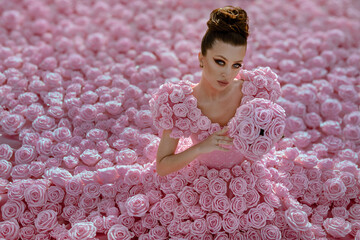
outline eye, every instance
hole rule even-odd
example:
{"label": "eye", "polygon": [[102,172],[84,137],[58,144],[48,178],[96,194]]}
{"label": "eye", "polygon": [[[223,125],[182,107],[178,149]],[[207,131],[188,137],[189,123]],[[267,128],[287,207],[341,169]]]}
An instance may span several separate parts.
{"label": "eye", "polygon": [[217,59],[214,59],[217,64],[221,66],[224,66],[225,64],[225,62],[221,60]]}
{"label": "eye", "polygon": [[236,68],[240,68],[244,65],[240,64],[234,64],[233,66]]}

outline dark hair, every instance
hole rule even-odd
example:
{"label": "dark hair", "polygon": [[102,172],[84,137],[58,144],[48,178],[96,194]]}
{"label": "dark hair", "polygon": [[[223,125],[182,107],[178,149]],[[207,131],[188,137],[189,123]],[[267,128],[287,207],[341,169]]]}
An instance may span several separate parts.
{"label": "dark hair", "polygon": [[201,45],[201,52],[205,57],[207,49],[211,49],[215,40],[219,40],[236,46],[241,45],[247,45],[247,38],[249,34],[248,17],[246,11],[239,7],[227,6],[228,7],[220,8],[216,9],[211,12],[210,17],[207,23],[208,29],[205,34],[202,40]]}

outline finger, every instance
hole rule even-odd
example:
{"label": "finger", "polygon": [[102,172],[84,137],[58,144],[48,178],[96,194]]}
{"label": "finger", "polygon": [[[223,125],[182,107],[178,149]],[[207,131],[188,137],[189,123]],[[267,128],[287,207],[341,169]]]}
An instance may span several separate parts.
{"label": "finger", "polygon": [[217,150],[223,151],[226,152],[230,151],[231,149],[220,146],[217,146]]}
{"label": "finger", "polygon": [[216,143],[219,145],[219,144],[226,145],[233,145],[233,141],[231,140],[220,140]]}

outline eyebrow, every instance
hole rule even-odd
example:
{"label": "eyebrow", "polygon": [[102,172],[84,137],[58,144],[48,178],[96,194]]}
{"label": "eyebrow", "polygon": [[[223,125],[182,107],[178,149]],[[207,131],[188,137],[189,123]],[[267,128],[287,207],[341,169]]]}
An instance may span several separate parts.
{"label": "eyebrow", "polygon": [[[227,61],[228,61],[224,56],[220,55],[215,55],[218,57],[220,57]],[[237,60],[239,61],[234,61],[237,62],[243,62],[243,60]]]}

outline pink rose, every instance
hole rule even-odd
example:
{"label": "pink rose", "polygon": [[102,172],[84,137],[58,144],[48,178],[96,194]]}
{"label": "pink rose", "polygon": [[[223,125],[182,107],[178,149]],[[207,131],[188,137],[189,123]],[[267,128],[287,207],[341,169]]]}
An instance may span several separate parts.
{"label": "pink rose", "polygon": [[169,97],[171,101],[171,102],[176,103],[183,101],[183,100],[185,97],[185,95],[182,89],[179,85],[175,85],[174,84],[173,89],[172,93],[169,96]]}
{"label": "pink rose", "polygon": [[101,160],[101,155],[94,149],[86,149],[80,156],[80,158],[86,165],[91,166],[95,165],[97,162]]}
{"label": "pink rose", "polygon": [[51,139],[41,137],[36,144],[36,149],[38,153],[38,154],[45,155],[49,156],[50,155],[53,144],[51,140]]}
{"label": "pink rose", "polygon": [[155,227],[149,231],[149,235],[151,239],[157,238],[160,239],[167,239],[167,231],[165,227],[163,226],[157,226]]}
{"label": "pink rose", "polygon": [[56,126],[54,118],[49,117],[44,115],[45,116],[40,116],[35,119],[32,124],[32,126],[35,130],[39,132],[49,130],[53,130]]}
{"label": "pink rose", "polygon": [[314,112],[310,112],[312,113],[307,113],[304,118],[305,122],[308,127],[315,128],[320,126],[320,124],[322,121],[321,117],[316,113]]}
{"label": "pink rose", "polygon": [[20,228],[18,222],[14,219],[9,220],[0,222],[0,237],[3,237],[4,239],[11,240],[17,240],[19,237],[19,232]]}
{"label": "pink rose", "polygon": [[80,116],[83,121],[90,121],[94,120],[97,114],[97,108],[92,105],[84,105],[80,108],[79,112]]}
{"label": "pink rose", "polygon": [[51,148],[51,152],[54,157],[57,158],[61,158],[65,156],[69,153],[71,149],[71,145],[65,142],[62,142],[58,143]]}
{"label": "pink rose", "polygon": [[223,179],[219,178],[215,178],[215,179],[210,180],[209,185],[209,189],[210,193],[214,196],[221,195],[225,195],[227,190],[227,185],[225,181]]}
{"label": "pink rose", "polygon": [[241,215],[247,208],[246,201],[244,197],[240,197],[236,196],[231,199],[231,203],[230,208],[233,213],[237,215]]}
{"label": "pink rose", "polygon": [[360,137],[360,128],[359,126],[351,125],[347,124],[343,130],[343,133],[346,139],[348,140],[355,141],[359,141]]}
{"label": "pink rose", "polygon": [[168,194],[163,198],[162,198],[160,202],[160,206],[163,210],[164,212],[168,213],[173,211],[176,207],[178,205],[177,200],[178,198],[173,194]]}
{"label": "pink rose", "polygon": [[209,119],[205,116],[201,116],[197,121],[197,125],[200,130],[206,130],[210,127],[211,123],[210,119]]}
{"label": "pink rose", "polygon": [[132,239],[135,235],[135,234],[129,231],[125,226],[118,224],[114,225],[109,229],[109,230],[107,234],[107,238],[111,240],[121,239],[128,240]]}
{"label": "pink rose", "polygon": [[166,103],[162,104],[159,108],[160,113],[162,117],[166,117],[168,118],[172,117],[173,113],[172,109],[169,105],[169,103]]}
{"label": "pink rose", "polygon": [[356,126],[360,124],[360,111],[354,111],[350,113],[346,115],[345,115],[344,119],[344,123],[347,125],[352,125]]}
{"label": "pink rose", "polygon": [[266,132],[265,131],[265,136],[270,137],[268,138],[275,140],[273,141],[278,141],[283,135],[285,128],[284,120],[276,118],[277,119],[272,120]]}
{"label": "pink rose", "polygon": [[2,118],[2,119],[0,123],[4,132],[9,135],[14,135],[18,134],[25,123],[25,120],[23,116],[15,114],[9,114]]}
{"label": "pink rose", "polygon": [[208,227],[210,233],[214,234],[220,231],[220,230],[222,226],[222,219],[218,213],[214,212],[215,213],[208,213],[206,216],[206,220]]}
{"label": "pink rose", "polygon": [[52,210],[45,210],[40,212],[35,220],[35,226],[38,232],[41,233],[45,233],[52,230],[53,229],[58,225],[57,216],[56,212]]}
{"label": "pink rose", "polygon": [[306,213],[305,212],[295,208],[291,207],[289,209],[285,211],[285,216],[286,221],[291,228],[296,231],[305,231],[309,229],[310,229],[311,225],[308,221],[308,218]]}
{"label": "pink rose", "polygon": [[77,177],[73,177],[73,178],[68,180],[65,185],[66,193],[72,195],[76,196],[81,194],[83,190],[83,184],[79,178]]}
{"label": "pink rose", "polygon": [[331,212],[333,217],[337,217],[345,219],[347,219],[349,215],[349,211],[344,207],[336,207],[332,208]]}
{"label": "pink rose", "polygon": [[3,205],[1,206],[2,218],[2,219],[7,220],[14,218],[18,219],[20,215],[22,215],[25,210],[26,206],[25,205],[22,201],[10,201],[12,200],[8,201]]}
{"label": "pink rose", "polygon": [[131,149],[125,148],[127,149],[124,149],[119,152],[118,153],[116,157],[116,161],[118,164],[125,165],[130,165],[135,163],[138,157],[135,151]]}
{"label": "pink rose", "polygon": [[71,137],[71,132],[69,128],[65,127],[60,127],[54,130],[54,139],[59,142],[61,142],[69,140],[72,136]]}
{"label": "pink rose", "polygon": [[265,130],[267,130],[268,127],[270,122],[273,117],[273,113],[271,110],[271,109],[260,108],[256,108],[254,114],[254,120],[255,124],[256,124],[261,128]]}
{"label": "pink rose", "polygon": [[6,160],[0,160],[0,178],[7,179],[9,178],[12,170],[12,163]]}
{"label": "pink rose", "polygon": [[24,211],[21,215],[20,213],[19,220],[19,221],[22,226],[26,226],[32,224],[33,224],[34,221],[36,216],[32,213],[29,211],[28,210]]}
{"label": "pink rose", "polygon": [[321,103],[321,107],[320,110],[322,116],[326,118],[331,117],[338,116],[342,109],[341,103],[337,99],[333,99],[329,98],[331,99],[326,99],[325,101]]}
{"label": "pink rose", "polygon": [[214,197],[212,204],[212,210],[221,213],[219,214],[224,214],[228,212],[230,209],[230,202],[228,198],[228,197],[222,195],[218,195]]}
{"label": "pink rose", "polygon": [[194,205],[198,202],[199,198],[199,197],[198,193],[195,192],[192,187],[186,186],[178,194],[178,196],[181,202],[185,207],[189,207]]}
{"label": "pink rose", "polygon": [[65,195],[65,191],[61,188],[57,186],[50,186],[47,192],[48,198],[49,201],[53,203],[62,203],[63,200]]}
{"label": "pink rose", "polygon": [[252,82],[248,81],[244,81],[243,83],[242,90],[243,94],[248,95],[255,95],[257,93],[258,89]]}
{"label": "pink rose", "polygon": [[346,191],[346,187],[342,180],[338,178],[331,178],[326,181],[323,186],[324,195],[325,195],[327,199],[332,200],[336,200],[344,196]]}
{"label": "pink rose", "polygon": [[345,221],[345,219],[337,217],[333,217],[335,218],[328,218],[324,221],[323,225],[327,233],[336,238],[343,238],[348,234],[351,232],[351,224],[347,221]]}
{"label": "pink rose", "polygon": [[47,196],[46,192],[47,190],[45,185],[39,184],[33,184],[26,188],[24,193],[25,201],[27,202],[28,206],[35,207],[39,207],[44,205],[47,201]]}
{"label": "pink rose", "polygon": [[202,206],[196,205],[188,207],[187,211],[189,215],[192,219],[201,219],[205,216],[206,212],[200,207]]}
{"label": "pink rose", "polygon": [[260,210],[262,212],[263,212],[267,219],[268,220],[272,220],[276,217],[275,216],[274,208],[267,204],[268,203],[262,202],[264,203],[260,203],[256,208]]}
{"label": "pink rose", "polygon": [[69,231],[70,237],[73,239],[79,240],[82,239],[90,239],[95,237],[96,235],[96,228],[92,222],[78,222],[73,225]]}
{"label": "pink rose", "polygon": [[301,131],[299,131],[292,134],[292,138],[294,142],[294,145],[299,148],[306,148],[311,142],[311,135],[307,132]]}
{"label": "pink rose", "polygon": [[256,188],[260,193],[265,195],[269,193],[271,193],[272,190],[272,186],[270,180],[262,178],[260,178],[256,183]]}
{"label": "pink rose", "polygon": [[355,204],[351,206],[349,210],[349,213],[351,218],[356,220],[360,220],[360,204]]}
{"label": "pink rose", "polygon": [[163,118],[160,118],[159,123],[160,128],[165,129],[172,129],[174,125],[173,120],[172,118],[165,117],[161,117]]}
{"label": "pink rose", "polygon": [[34,239],[36,231],[36,230],[34,226],[26,226],[21,228],[19,234],[21,239],[23,239],[27,240]]}
{"label": "pink rose", "polygon": [[8,160],[12,157],[13,153],[13,149],[7,144],[0,144],[0,159]]}
{"label": "pink rose", "polygon": [[149,209],[149,200],[147,196],[142,194],[138,194],[130,198],[126,201],[126,207],[127,211],[130,216],[139,217],[141,217],[145,215],[145,214]]}
{"label": "pink rose", "polygon": [[236,177],[231,179],[229,187],[235,196],[243,196],[246,192],[247,194],[247,185],[246,181],[242,178],[240,177]]}
{"label": "pink rose", "polygon": [[282,236],[280,231],[279,228],[274,225],[266,225],[265,227],[261,228],[261,237],[262,239],[275,240],[280,240]]}
{"label": "pink rose", "polygon": [[207,226],[206,221],[205,219],[197,219],[193,222],[191,223],[190,228],[190,233],[195,235],[197,236],[201,236],[205,234],[207,230]]}
{"label": "pink rose", "polygon": [[189,111],[185,104],[183,103],[178,103],[173,106],[173,111],[175,116],[180,117],[186,117],[186,115],[187,115]]}
{"label": "pink rose", "polygon": [[306,127],[301,117],[291,116],[286,119],[286,129],[290,131],[291,132],[303,131],[306,130]]}
{"label": "pink rose", "polygon": [[[272,140],[269,138],[265,136],[259,136],[252,144],[251,148],[252,152],[255,156],[255,158],[260,157],[267,153],[271,150],[272,146]],[[251,155],[247,156],[250,157],[250,156]]]}
{"label": "pink rose", "polygon": [[115,198],[117,192],[115,186],[113,184],[107,183],[108,184],[103,184],[101,185],[99,190],[101,195],[102,195],[103,199],[111,199]]}
{"label": "pink rose", "polygon": [[213,196],[207,191],[205,192],[200,193],[199,203],[202,209],[206,211],[210,211],[211,209],[211,205],[213,200]]}
{"label": "pink rose", "polygon": [[46,178],[51,179],[54,184],[59,186],[65,188],[66,182],[72,179],[73,178],[72,174],[68,171],[64,169],[56,167],[52,167],[54,168],[46,169],[45,174],[44,174]]}
{"label": "pink rose", "polygon": [[253,143],[254,140],[259,136],[260,132],[259,126],[252,120],[248,119],[245,120],[240,122],[240,123],[237,128],[238,133],[239,135],[237,136],[233,136],[229,135],[232,137],[238,137],[241,139],[243,139],[249,143]]}
{"label": "pink rose", "polygon": [[248,215],[249,222],[251,227],[258,229],[265,227],[267,218],[266,217],[264,213],[259,209],[255,208],[251,208],[248,213],[247,215]]}
{"label": "pink rose", "polygon": [[90,198],[98,198],[100,195],[100,184],[95,182],[93,183],[88,183],[88,184],[84,186],[83,191],[84,194]]}
{"label": "pink rose", "polygon": [[200,118],[201,114],[202,114],[200,109],[198,108],[192,108],[194,109],[190,109],[187,115],[189,119],[193,121],[197,121]]}
{"label": "pink rose", "polygon": [[137,185],[141,183],[141,171],[137,169],[129,169],[126,173],[124,178],[124,182],[130,185]]}
{"label": "pink rose", "polygon": [[191,123],[189,119],[187,118],[183,119],[180,119],[176,120],[175,125],[175,126],[181,130],[188,130],[190,127],[190,123]]}
{"label": "pink rose", "polygon": [[14,166],[12,169],[11,174],[10,174],[13,179],[25,179],[30,177],[31,176],[30,169],[30,164],[21,164]]}
{"label": "pink rose", "polygon": [[87,213],[91,211],[96,208],[98,208],[100,212],[101,211],[102,211],[101,201],[100,203],[99,198],[91,198],[86,195],[81,195],[80,199],[79,200],[78,206],[79,206],[81,210],[85,211]]}

